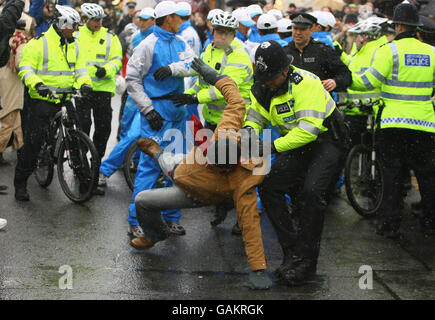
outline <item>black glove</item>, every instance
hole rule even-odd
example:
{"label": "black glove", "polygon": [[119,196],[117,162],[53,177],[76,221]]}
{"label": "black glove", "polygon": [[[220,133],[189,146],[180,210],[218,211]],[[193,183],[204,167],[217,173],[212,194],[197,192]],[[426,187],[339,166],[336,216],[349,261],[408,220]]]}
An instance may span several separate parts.
{"label": "black glove", "polygon": [[192,63],[192,68],[196,71],[203,77],[206,82],[212,85],[216,85],[214,84],[221,78],[225,77],[225,75],[221,75],[215,70],[198,58],[195,57]]}
{"label": "black glove", "polygon": [[155,110],[152,110],[145,115],[145,116],[147,120],[150,125],[152,130],[157,131],[159,131],[163,125],[163,119],[159,113]]}
{"label": "black glove", "polygon": [[84,96],[90,96],[88,95],[92,94],[93,90],[92,86],[85,84],[83,84],[80,89],[80,91],[83,97]]}
{"label": "black glove", "polygon": [[35,88],[40,96],[45,97],[49,96],[51,93],[50,89],[45,85],[41,82],[35,86]]}
{"label": "black glove", "polygon": [[153,74],[155,80],[160,81],[172,75],[172,72],[169,66],[165,66],[157,69]]}
{"label": "black glove", "polygon": [[199,102],[196,95],[182,94],[173,94],[169,99],[173,101],[175,103],[176,107],[181,107],[179,106],[185,105],[198,104]]}
{"label": "black glove", "polygon": [[94,66],[97,68],[96,74],[95,72],[96,77],[100,78],[100,79],[104,77],[106,75],[106,71],[105,68],[101,67],[97,65]]}
{"label": "black glove", "polygon": [[342,48],[338,45],[334,45],[335,50],[338,54],[340,57],[343,51]]}

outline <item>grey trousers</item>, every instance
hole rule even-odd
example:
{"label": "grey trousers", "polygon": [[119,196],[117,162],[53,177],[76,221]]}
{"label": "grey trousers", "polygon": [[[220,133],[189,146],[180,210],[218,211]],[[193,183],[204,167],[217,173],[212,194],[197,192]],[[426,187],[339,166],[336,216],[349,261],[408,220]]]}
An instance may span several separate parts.
{"label": "grey trousers", "polygon": [[[144,232],[146,238],[153,242],[162,241],[169,237],[169,229],[162,217],[161,212],[163,210],[172,209],[195,208],[205,205],[189,197],[184,191],[174,184],[172,187],[153,189],[143,191],[138,194],[135,199],[136,213],[138,221]],[[156,155],[155,159],[166,176],[171,179],[169,172],[173,170],[178,163],[182,162],[184,155],[165,152],[160,154]]]}

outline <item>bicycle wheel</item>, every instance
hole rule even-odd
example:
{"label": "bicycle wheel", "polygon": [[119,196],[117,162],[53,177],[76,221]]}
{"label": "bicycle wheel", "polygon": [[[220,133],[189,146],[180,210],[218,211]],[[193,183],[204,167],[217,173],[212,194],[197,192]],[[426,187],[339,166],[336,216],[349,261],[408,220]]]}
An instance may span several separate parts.
{"label": "bicycle wheel", "polygon": [[135,157],[138,148],[136,143],[133,143],[127,152],[125,158],[123,166],[123,170],[124,176],[129,188],[133,191],[134,187],[134,183],[136,175],[138,163],[139,159],[136,160]]}
{"label": "bicycle wheel", "polygon": [[44,143],[44,144],[39,153],[37,158],[35,171],[34,172],[36,180],[41,187],[46,188],[51,184],[54,174],[54,161],[51,155],[50,149],[48,145]]}
{"label": "bicycle wheel", "polygon": [[376,215],[382,202],[383,194],[383,175],[380,162],[377,158],[374,162],[374,166],[372,166],[371,153],[370,149],[363,145],[354,146],[347,157],[345,167],[345,184],[347,196],[353,208],[362,216],[368,218],[372,217]]}
{"label": "bicycle wheel", "polygon": [[91,198],[94,190],[98,186],[98,181],[100,161],[98,153],[93,143],[87,135],[79,130],[74,131],[70,130],[68,139],[64,137],[59,146],[57,170],[60,184],[63,191],[69,199],[76,203],[81,203],[85,202]]}

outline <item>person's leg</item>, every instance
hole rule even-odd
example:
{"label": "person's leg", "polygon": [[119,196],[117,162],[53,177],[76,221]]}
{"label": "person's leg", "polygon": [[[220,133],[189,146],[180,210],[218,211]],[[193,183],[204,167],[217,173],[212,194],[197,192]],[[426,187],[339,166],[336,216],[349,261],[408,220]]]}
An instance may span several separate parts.
{"label": "person's leg", "polygon": [[401,203],[403,199],[401,191],[401,178],[400,174],[404,163],[404,155],[407,153],[403,143],[403,130],[399,129],[381,129],[378,134],[378,138],[379,154],[381,161],[384,179],[383,201],[381,207],[382,217],[382,221],[377,230],[378,234],[393,238],[399,236],[398,230],[399,230],[402,217],[401,208]]}
{"label": "person's leg", "polygon": [[166,188],[161,188],[142,191],[137,196],[135,200],[137,219],[144,232],[145,237],[154,243],[165,240],[169,236],[170,232],[168,227],[162,216],[161,211],[169,209],[191,208],[203,206],[201,204],[193,199],[188,197],[186,193],[177,186]]}
{"label": "person's leg", "polygon": [[20,191],[24,197],[17,197],[24,199],[29,197],[24,195],[26,192],[28,178],[32,173],[36,165],[36,160],[42,145],[45,138],[45,135],[51,119],[59,109],[54,104],[40,100],[33,100],[33,105],[29,107],[29,119],[30,119],[24,140],[24,144],[17,156],[17,164],[15,170],[14,184],[16,191]]}
{"label": "person's leg", "polygon": [[407,148],[407,161],[413,170],[416,176],[421,196],[421,211],[420,222],[423,233],[430,235],[435,235],[435,149],[434,135],[429,133],[410,130],[409,136],[406,142]]}
{"label": "person's leg", "polygon": [[303,185],[301,190],[297,197],[295,208],[298,213],[298,230],[297,239],[295,245],[295,253],[297,261],[293,261],[293,267],[298,269],[298,264],[303,263],[300,272],[303,278],[306,271],[315,273],[320,247],[321,236],[323,228],[324,216],[327,206],[327,197],[331,183],[335,180],[343,150],[330,139],[318,140],[319,141],[313,142],[313,147],[306,159],[309,163]]}
{"label": "person's leg", "polygon": [[129,130],[126,135],[122,138],[112,151],[106,160],[103,161],[100,167],[100,173],[104,174],[104,176],[109,177],[117,170],[121,167],[125,159],[125,156],[130,147],[139,139],[140,135],[140,114],[137,113]]}
{"label": "person's leg", "polygon": [[76,106],[77,114],[80,124],[81,130],[86,134],[89,136],[92,123],[91,114],[91,110],[95,104],[94,93],[89,97],[83,97],[79,99],[76,99]]}
{"label": "person's leg", "polygon": [[105,152],[108,140],[110,136],[111,130],[112,113],[111,102],[111,92],[94,92],[95,97],[94,99],[95,105],[93,105],[93,114],[95,129],[94,134],[92,139],[101,159],[103,159]]}

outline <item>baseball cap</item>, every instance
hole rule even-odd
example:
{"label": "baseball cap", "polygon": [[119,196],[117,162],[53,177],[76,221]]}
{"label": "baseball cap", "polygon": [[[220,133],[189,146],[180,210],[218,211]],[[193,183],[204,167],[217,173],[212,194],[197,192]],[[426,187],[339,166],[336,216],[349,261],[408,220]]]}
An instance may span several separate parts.
{"label": "baseball cap", "polygon": [[191,5],[187,2],[178,2],[177,5],[177,11],[176,13],[181,16],[187,16],[191,15],[192,9]]}
{"label": "baseball cap", "polygon": [[248,12],[247,8],[243,7],[241,8],[239,8],[233,11],[232,14],[241,24],[247,27],[251,27],[251,26],[255,25],[255,23],[251,18]]}
{"label": "baseball cap", "polygon": [[128,1],[130,2],[127,2],[127,6],[130,7],[134,8],[135,6],[136,8],[136,2],[132,1]]}
{"label": "baseball cap", "polygon": [[247,6],[247,9],[249,13],[251,18],[257,15],[259,15],[263,14],[263,12],[260,6],[256,4],[255,4]]}
{"label": "baseball cap", "polygon": [[207,16],[207,20],[212,20],[212,19],[215,15],[219,13],[223,13],[224,11],[221,9],[213,9],[211,10],[210,10]]}
{"label": "baseball cap", "polygon": [[317,21],[316,23],[324,27],[327,27],[328,25],[328,20],[325,15],[324,15],[322,11],[313,11],[308,13],[317,19]]}
{"label": "baseball cap", "polygon": [[153,18],[155,18],[155,12],[153,8],[147,7],[142,9],[139,15],[139,18],[146,20],[152,17]]}
{"label": "baseball cap", "polygon": [[259,29],[266,30],[273,29],[277,28],[277,22],[276,17],[270,14],[262,14],[259,18],[257,22],[257,28]]}
{"label": "baseball cap", "polygon": [[272,15],[276,17],[279,20],[283,18],[283,15],[281,11],[277,9],[272,9],[267,12],[267,13]]}
{"label": "baseball cap", "polygon": [[156,18],[159,18],[167,16],[171,14],[177,14],[182,13],[179,6],[175,2],[171,1],[162,1],[157,4],[155,8],[155,12]]}
{"label": "baseball cap", "polygon": [[283,18],[277,22],[278,29],[278,33],[287,33],[292,31],[292,22],[291,20],[287,18]]}

